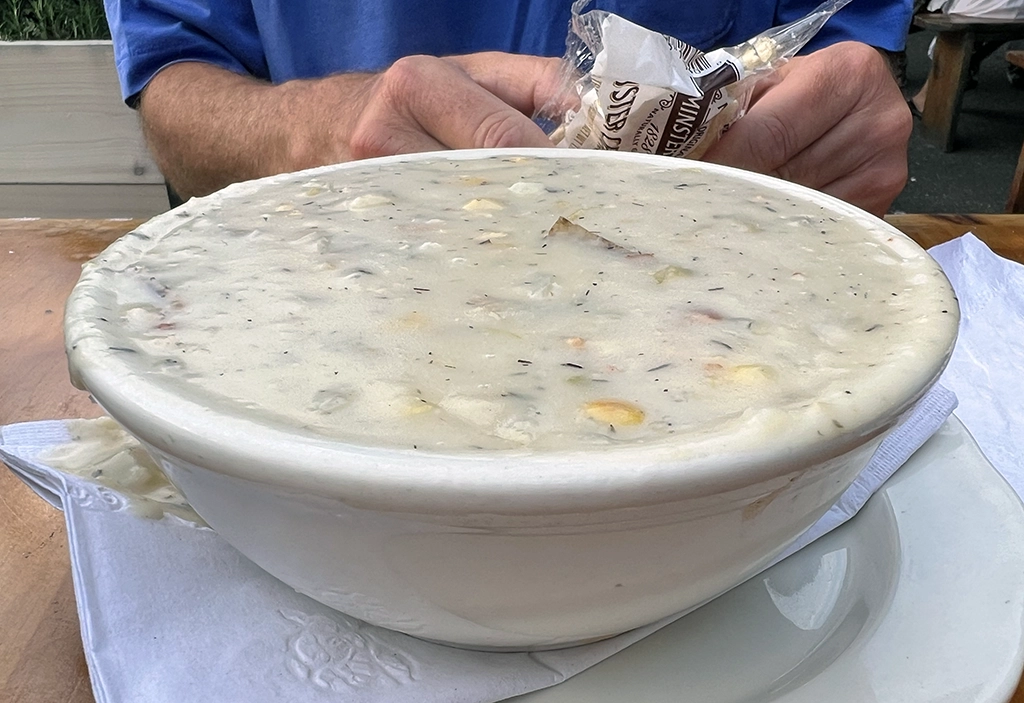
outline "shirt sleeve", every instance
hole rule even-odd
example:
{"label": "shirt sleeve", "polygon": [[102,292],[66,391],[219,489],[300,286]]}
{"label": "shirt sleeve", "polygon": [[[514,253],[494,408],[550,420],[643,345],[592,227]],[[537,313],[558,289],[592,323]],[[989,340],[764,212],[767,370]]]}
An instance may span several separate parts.
{"label": "shirt sleeve", "polygon": [[[819,32],[808,44],[801,53],[808,53],[842,41],[857,41],[890,51],[900,51],[904,49],[913,11],[913,0],[854,0],[828,20]],[[798,19],[812,11],[821,0],[778,0],[776,24],[783,24]]]}
{"label": "shirt sleeve", "polygon": [[269,73],[251,4],[242,0],[104,0],[107,19],[111,32],[116,67],[124,100],[131,107],[137,107],[139,94],[157,72],[174,63],[196,61],[213,64],[238,73],[268,79]]}

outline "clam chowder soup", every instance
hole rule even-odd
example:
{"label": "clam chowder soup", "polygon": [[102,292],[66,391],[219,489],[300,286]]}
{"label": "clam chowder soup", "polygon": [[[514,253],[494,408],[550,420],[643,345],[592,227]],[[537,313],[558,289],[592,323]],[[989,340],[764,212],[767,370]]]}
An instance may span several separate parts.
{"label": "clam chowder soup", "polygon": [[914,359],[922,351],[948,346],[958,320],[956,300],[939,267],[917,245],[881,225],[854,218],[799,191],[776,193],[763,180],[651,161],[525,156],[455,159],[440,156],[427,160],[373,162],[264,180],[190,202],[162,219],[163,227],[140,227],[87,266],[85,275],[111,291],[109,349],[133,369],[204,405],[294,432],[359,444],[444,452],[487,450],[576,450],[600,445],[674,443],[729,430],[742,443],[798,425],[819,436],[855,427],[923,379]]}

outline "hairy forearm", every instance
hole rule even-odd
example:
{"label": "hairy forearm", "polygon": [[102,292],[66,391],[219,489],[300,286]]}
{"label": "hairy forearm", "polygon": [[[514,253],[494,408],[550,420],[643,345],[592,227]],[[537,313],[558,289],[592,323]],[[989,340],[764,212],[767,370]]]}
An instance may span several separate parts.
{"label": "hairy forearm", "polygon": [[340,75],[318,80],[296,80],[276,86],[205,63],[191,62],[171,65],[155,76],[141,96],[140,111],[145,138],[165,178],[182,197],[205,195],[233,182],[351,159],[347,146],[354,119],[343,107],[357,99],[376,78],[367,74]]}
{"label": "hairy forearm", "polygon": [[146,139],[165,177],[182,197],[207,194],[233,182],[360,158],[452,148],[537,147],[551,146],[547,136],[527,117],[556,91],[559,84],[558,59],[487,52],[451,57],[408,56],[378,74],[339,74],[315,80],[295,80],[275,86],[204,63],[190,62],[169,66],[155,76],[142,94],[140,109]]}

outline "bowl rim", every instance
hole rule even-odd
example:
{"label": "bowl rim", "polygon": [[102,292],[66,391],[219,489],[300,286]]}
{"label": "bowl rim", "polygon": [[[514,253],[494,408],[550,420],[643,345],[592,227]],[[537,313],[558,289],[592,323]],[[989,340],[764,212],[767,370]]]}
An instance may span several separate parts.
{"label": "bowl rim", "polygon": [[[668,443],[554,452],[506,451],[483,454],[362,446],[296,433],[226,412],[219,412],[130,372],[122,356],[111,351],[102,331],[88,321],[98,316],[91,309],[104,292],[88,263],[65,306],[65,344],[73,383],[89,392],[109,415],[152,449],[201,468],[294,491],[312,493],[370,509],[417,513],[533,515],[570,513],[667,503],[734,490],[836,457],[891,429],[936,381],[948,362],[957,335],[955,322],[947,349],[930,360],[931,370],[874,418],[827,440],[746,452],[721,454],[721,443],[710,442],[703,455],[683,457]],[[467,160],[501,157],[605,158],[717,174],[753,183],[780,194],[798,196],[903,241],[915,255],[929,255],[910,238],[885,221],[835,197],[773,177],[721,165],[631,152],[523,148],[459,150],[399,155],[330,165],[233,184],[211,195],[195,199],[145,222],[98,256],[117,251],[131,236],[160,232],[198,206],[254,193],[268,183],[340,173],[374,164],[382,166],[436,159]]]}

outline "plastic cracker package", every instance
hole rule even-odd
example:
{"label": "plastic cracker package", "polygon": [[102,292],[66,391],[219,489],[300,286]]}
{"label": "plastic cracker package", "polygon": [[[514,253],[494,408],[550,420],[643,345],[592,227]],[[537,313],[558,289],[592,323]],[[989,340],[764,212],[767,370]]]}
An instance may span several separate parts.
{"label": "plastic cracker package", "polygon": [[754,84],[772,73],[807,44],[828,19],[851,0],[828,0],[800,20],[767,30],[742,44],[705,53],[675,38],[646,29],[605,10],[582,11],[592,0],[576,0],[573,5],[566,53],[563,59],[562,90],[534,116],[557,146],[639,152],[698,159],[726,129],[745,113]]}

